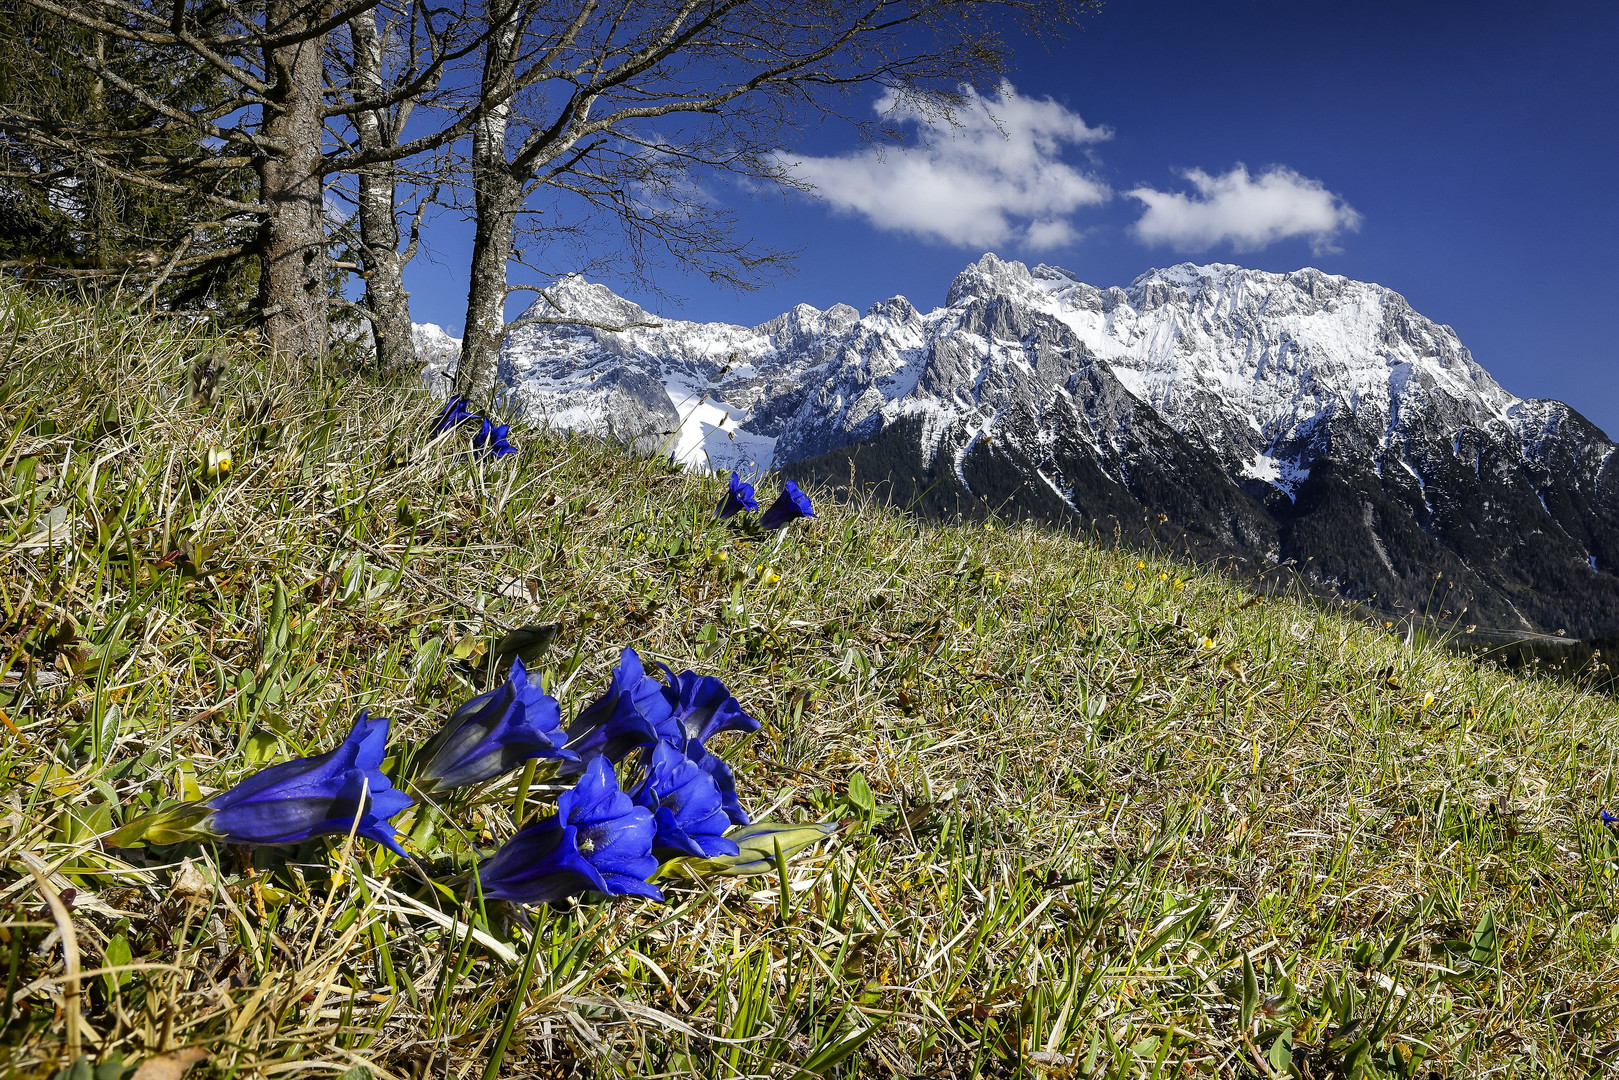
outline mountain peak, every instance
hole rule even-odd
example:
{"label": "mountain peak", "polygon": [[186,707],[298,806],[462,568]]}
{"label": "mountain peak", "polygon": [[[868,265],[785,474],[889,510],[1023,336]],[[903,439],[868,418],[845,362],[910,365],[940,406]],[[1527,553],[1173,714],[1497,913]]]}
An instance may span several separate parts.
{"label": "mountain peak", "polygon": [[552,281],[523,313],[522,318],[573,318],[612,325],[652,321],[653,317],[641,306],[617,294],[606,285],[592,282],[579,274],[566,274]]}
{"label": "mountain peak", "polygon": [[1004,260],[995,254],[987,252],[958,274],[949,287],[946,299],[947,306],[954,306],[971,297],[987,298],[998,295],[1021,292],[1034,283],[1027,265],[1016,260]]}
{"label": "mountain peak", "polygon": [[[1224,263],[1182,263],[1141,274],[1125,289],[1098,289],[1063,269],[983,255],[954,278],[945,305],[924,314],[897,296],[866,309],[800,305],[756,327],[672,321],[624,332],[534,324],[509,334],[500,363],[518,406],[550,423],[672,449],[677,461],[753,474],[772,467],[821,468],[843,483],[863,459],[924,506],[999,506],[1048,520],[1139,532],[1144,517],[1260,564],[1295,559],[1315,586],[1382,603],[1426,604],[1437,572],[1464,589],[1481,622],[1576,630],[1619,621],[1619,461],[1612,443],[1562,403],[1523,401],[1498,386],[1449,329],[1422,316],[1393,290],[1312,269],[1277,274]],[[536,313],[610,323],[650,320],[641,307],[579,277],[560,280]]]}

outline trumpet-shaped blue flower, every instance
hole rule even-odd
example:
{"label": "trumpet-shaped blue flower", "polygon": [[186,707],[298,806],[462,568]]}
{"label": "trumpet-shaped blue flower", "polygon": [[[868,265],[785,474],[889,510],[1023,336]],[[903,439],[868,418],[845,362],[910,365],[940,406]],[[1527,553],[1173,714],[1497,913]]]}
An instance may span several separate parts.
{"label": "trumpet-shaped blue flower", "polygon": [[619,788],[613,768],[602,756],[589,762],[576,786],[559,797],[557,813],[524,828],[477,869],[484,896],[527,904],[555,902],[586,891],[663,900],[661,891],[647,881],[659,863],[651,852],[655,830],[652,811],[634,804]]}
{"label": "trumpet-shaped blue flower", "polygon": [[452,396],[438,414],[430,430],[431,436],[436,437],[457,427],[464,422],[480,418],[468,408],[469,402],[465,396],[457,394]]}
{"label": "trumpet-shaped blue flower", "polygon": [[721,793],[711,774],[664,741],[653,749],[645,777],[631,794],[633,802],[653,812],[655,828],[652,851],[660,861],[683,856],[713,857],[738,854],[737,844],[723,835],[733,824],[723,805]]}
{"label": "trumpet-shaped blue flower", "polygon": [[693,749],[702,749],[707,740],[721,732],[730,730],[750,733],[760,729],[760,722],[745,712],[723,683],[713,676],[700,676],[689,670],[675,676],[666,669],[671,684],[663,691],[672,708],[672,723],[660,728],[660,734],[666,741],[694,756]]}
{"label": "trumpet-shaped blue flower", "polygon": [[608,689],[603,695],[580,712],[568,730],[568,749],[576,753],[578,764],[562,766],[562,774],[578,773],[586,762],[597,756],[604,756],[613,761],[620,761],[632,750],[658,741],[660,731],[672,727],[673,709],[666,697],[664,684],[646,674],[643,664],[633,648],[626,647],[622,652],[619,664],[613,670]]}
{"label": "trumpet-shaped blue flower", "polygon": [[198,824],[199,831],[237,844],[293,844],[321,834],[356,832],[404,855],[389,820],[412,804],[411,798],[394,788],[380,770],[389,726],[387,718],[372,719],[362,710],[344,743],[326,754],[281,763],[266,768],[203,804],[213,811]]}
{"label": "trumpet-shaped blue flower", "polygon": [[721,808],[735,825],[747,825],[751,823],[751,819],[741,806],[737,796],[733,773],[725,761],[705,748],[698,745],[688,748],[687,755],[694,764],[712,778],[719,793]]}
{"label": "trumpet-shaped blue flower", "polygon": [[473,440],[474,448],[483,450],[491,457],[499,457],[518,452],[517,448],[509,444],[507,437],[509,430],[509,424],[492,425],[487,418],[479,417],[481,424],[480,430]]}
{"label": "trumpet-shaped blue flower", "polygon": [[578,755],[566,748],[558,702],[531,683],[520,658],[514,657],[508,678],[497,688],[472,698],[456,709],[430,745],[431,756],[421,776],[436,791],[444,791],[498,777],[531,758],[546,758],[577,763]]}
{"label": "trumpet-shaped blue flower", "polygon": [[742,480],[737,472],[732,471],[729,476],[729,485],[727,493],[719,505],[716,512],[719,519],[726,519],[744,511],[754,511],[758,509],[758,503],[753,486]]}
{"label": "trumpet-shaped blue flower", "polygon": [[786,480],[782,493],[773,504],[761,514],[759,521],[760,527],[769,530],[784,528],[797,518],[817,516],[814,511],[810,500],[792,480]]}

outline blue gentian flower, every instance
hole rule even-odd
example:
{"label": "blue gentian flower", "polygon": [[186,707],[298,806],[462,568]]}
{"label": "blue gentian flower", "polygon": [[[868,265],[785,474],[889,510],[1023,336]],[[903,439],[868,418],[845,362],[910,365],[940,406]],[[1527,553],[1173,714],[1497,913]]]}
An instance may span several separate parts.
{"label": "blue gentian flower", "polygon": [[659,863],[651,852],[655,830],[652,811],[636,805],[620,790],[613,769],[604,757],[597,757],[589,762],[576,786],[558,797],[557,813],[522,829],[477,870],[484,896],[527,904],[552,903],[586,891],[663,900],[661,891],[647,881]]}
{"label": "blue gentian flower", "polygon": [[710,774],[669,744],[660,741],[653,749],[645,777],[631,794],[632,800],[653,813],[655,828],[651,851],[661,861],[684,856],[710,857],[739,854],[737,844],[723,836],[733,824],[722,803],[721,792]]}
{"label": "blue gentian flower", "polygon": [[762,513],[759,519],[759,525],[763,528],[769,530],[784,528],[794,520],[801,517],[815,517],[816,515],[809,499],[792,480],[786,480],[782,493],[773,504]]}
{"label": "blue gentian flower", "polygon": [[431,436],[436,437],[457,427],[462,423],[479,417],[468,408],[468,399],[463,395],[458,394],[451,397],[437,416],[430,431]]}
{"label": "blue gentian flower", "polygon": [[1611,815],[1605,808],[1600,811],[1600,820],[1603,825],[1614,831],[1619,831],[1619,816]]}
{"label": "blue gentian flower", "polygon": [[296,843],[321,834],[347,834],[351,829],[404,855],[389,820],[412,804],[411,798],[394,788],[380,770],[390,722],[385,718],[372,719],[362,710],[344,743],[326,754],[280,763],[266,768],[203,804],[213,811],[197,825],[202,832],[230,842],[259,845]]}
{"label": "blue gentian flower", "polygon": [[518,452],[517,448],[510,445],[507,439],[509,424],[492,425],[487,418],[479,417],[481,424],[480,432],[474,436],[473,443],[474,448],[483,450],[491,457],[499,457]]}
{"label": "blue gentian flower", "polygon": [[751,819],[741,806],[737,796],[733,773],[725,761],[705,748],[698,745],[688,748],[687,755],[689,759],[712,778],[719,793],[721,808],[735,825],[747,825],[751,823]]}
{"label": "blue gentian flower", "polygon": [[608,689],[603,695],[580,712],[568,730],[567,748],[576,754],[578,763],[564,765],[560,771],[565,775],[579,772],[585,763],[598,755],[620,762],[631,750],[657,742],[660,730],[669,730],[672,724],[673,708],[665,696],[663,684],[647,675],[639,656],[632,647],[622,650],[620,662],[613,670]]}
{"label": "blue gentian flower", "polygon": [[664,692],[672,707],[674,733],[667,726],[659,730],[664,739],[691,755],[694,747],[701,750],[707,740],[721,732],[730,730],[751,733],[760,729],[760,722],[743,711],[739,703],[720,680],[711,676],[700,676],[688,670],[677,676],[669,673],[670,685]]}
{"label": "blue gentian flower", "polygon": [[754,511],[758,509],[758,502],[752,485],[742,480],[737,472],[732,471],[729,476],[729,489],[717,509],[717,517],[724,520],[744,511]]}
{"label": "blue gentian flower", "polygon": [[566,737],[561,727],[559,703],[530,682],[520,658],[514,657],[508,678],[497,688],[472,698],[457,708],[431,743],[432,755],[421,775],[433,791],[444,791],[498,777],[533,757],[577,762],[578,755],[564,747]]}

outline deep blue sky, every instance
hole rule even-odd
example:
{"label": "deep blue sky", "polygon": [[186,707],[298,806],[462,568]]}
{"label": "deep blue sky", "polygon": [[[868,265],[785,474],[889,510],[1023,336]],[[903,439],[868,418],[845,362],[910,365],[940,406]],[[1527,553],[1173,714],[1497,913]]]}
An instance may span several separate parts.
{"label": "deep blue sky", "polygon": [[[1023,98],[1050,98],[1112,138],[1057,150],[1059,158],[1113,192],[1108,202],[1076,208],[1064,217],[1078,238],[1041,251],[1017,236],[995,244],[952,242],[877,228],[866,218],[807,200],[717,188],[711,194],[736,207],[745,231],[768,243],[801,251],[794,277],[742,297],[671,270],[659,282],[685,302],[651,301],[610,278],[607,282],[669,317],[758,323],[799,302],[865,306],[898,292],[925,309],[940,303],[950,279],[989,245],[1004,257],[1055,263],[1100,286],[1123,284],[1150,267],[1181,261],[1227,261],[1281,272],[1309,265],[1395,288],[1426,316],[1453,325],[1480,362],[1515,393],[1566,400],[1611,435],[1619,436],[1619,186],[1619,3],[1592,2],[1526,6],[1501,2],[1328,4],[1296,0],[1114,0],[1079,33],[1049,51],[1037,42],[1020,49],[1012,81]],[[1189,193],[1188,168],[1224,175],[1242,162],[1254,177],[1278,165],[1320,185],[1359,214],[1359,226],[1315,245],[1299,236],[1238,253],[1226,242],[1195,254],[1147,244],[1130,230],[1144,206],[1124,193],[1138,187]],[[465,228],[440,218],[428,237],[434,253],[409,269],[414,318],[458,328],[465,314]],[[830,126],[783,136],[790,152],[829,157],[859,151],[847,128]]]}

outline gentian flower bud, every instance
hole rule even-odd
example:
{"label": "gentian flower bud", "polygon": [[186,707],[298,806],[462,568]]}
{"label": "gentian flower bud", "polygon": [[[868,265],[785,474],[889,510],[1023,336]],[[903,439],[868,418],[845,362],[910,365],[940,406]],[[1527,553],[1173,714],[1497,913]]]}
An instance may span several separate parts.
{"label": "gentian flower bud", "polygon": [[462,423],[479,417],[468,408],[468,398],[458,394],[451,397],[437,416],[430,430],[430,435],[435,438],[457,427]]}
{"label": "gentian flower bud", "polygon": [[380,770],[390,722],[385,718],[372,719],[362,710],[344,743],[327,754],[271,765],[203,804],[213,811],[196,825],[199,832],[235,843],[268,845],[300,842],[316,835],[355,832],[404,855],[389,820],[412,804],[411,798],[394,788]]}
{"label": "gentian flower bud", "polygon": [[432,791],[445,791],[499,777],[532,757],[577,762],[578,755],[564,748],[566,737],[562,730],[559,704],[530,681],[520,658],[514,657],[508,677],[501,685],[460,705],[428,746],[432,754],[421,775]]}
{"label": "gentian flower bud", "polygon": [[578,762],[562,765],[561,775],[577,774],[586,762],[597,756],[605,756],[613,762],[621,761],[632,749],[656,743],[660,731],[672,725],[673,708],[666,698],[664,685],[647,675],[638,654],[627,646],[622,652],[620,662],[613,671],[608,689],[601,697],[581,711],[569,728],[567,748],[577,754]]}
{"label": "gentian flower bud", "polygon": [[651,851],[661,861],[684,856],[708,857],[738,854],[737,844],[723,836],[732,823],[722,804],[721,794],[711,775],[667,743],[660,741],[653,749],[646,776],[631,794],[633,802],[653,812],[655,828]]}
{"label": "gentian flower bud", "polygon": [[737,472],[733,471],[729,474],[729,485],[728,492],[717,508],[717,517],[723,520],[734,516],[743,511],[754,511],[758,509],[758,503],[753,486],[742,480]]}
{"label": "gentian flower bud", "polygon": [[736,855],[719,857],[710,863],[685,864],[681,869],[696,876],[749,876],[777,870],[776,853],[778,847],[783,859],[790,859],[812,845],[835,834],[838,827],[834,822],[795,824],[774,822],[765,822],[731,831],[728,838],[738,846]]}
{"label": "gentian flower bud", "polygon": [[786,480],[782,493],[773,504],[762,513],[759,519],[759,525],[768,531],[783,528],[799,517],[815,517],[816,515],[809,499],[792,480]]}
{"label": "gentian flower bud", "polygon": [[477,869],[484,896],[526,904],[556,902],[581,892],[594,891],[614,895],[632,895],[662,901],[662,892],[647,881],[658,866],[651,850],[655,829],[651,810],[635,805],[619,788],[613,769],[604,757],[592,758],[576,786],[558,797],[557,813],[524,828]]}
{"label": "gentian flower bud", "polygon": [[483,450],[490,456],[496,458],[518,452],[517,448],[512,446],[507,442],[508,424],[492,425],[487,418],[479,417],[481,424],[480,430],[473,440],[474,448]]}

